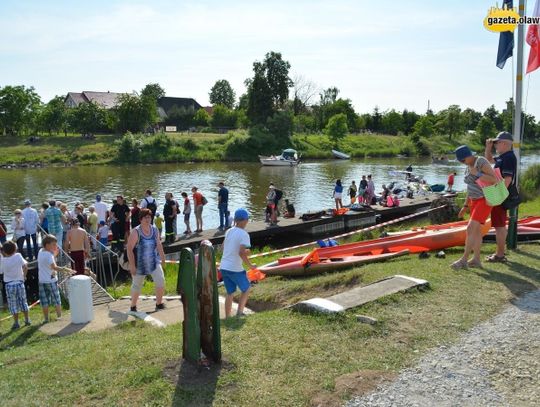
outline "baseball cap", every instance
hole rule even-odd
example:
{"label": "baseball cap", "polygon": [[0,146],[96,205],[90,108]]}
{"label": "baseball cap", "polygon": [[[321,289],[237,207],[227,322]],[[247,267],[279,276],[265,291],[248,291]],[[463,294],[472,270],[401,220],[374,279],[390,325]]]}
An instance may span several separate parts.
{"label": "baseball cap", "polygon": [[240,208],[235,211],[234,218],[236,220],[248,220],[249,218],[249,213],[246,209],[242,208]]}
{"label": "baseball cap", "polygon": [[513,142],[513,136],[509,132],[503,131],[504,132],[500,132],[494,140],[494,142],[504,140]]}
{"label": "baseball cap", "polygon": [[457,148],[454,152],[455,152],[456,158],[458,161],[462,161],[466,158],[472,156],[473,156],[473,154],[470,148],[466,145],[462,145]]}
{"label": "baseball cap", "polygon": [[105,221],[103,220],[102,220],[98,223],[101,225],[105,225]]}

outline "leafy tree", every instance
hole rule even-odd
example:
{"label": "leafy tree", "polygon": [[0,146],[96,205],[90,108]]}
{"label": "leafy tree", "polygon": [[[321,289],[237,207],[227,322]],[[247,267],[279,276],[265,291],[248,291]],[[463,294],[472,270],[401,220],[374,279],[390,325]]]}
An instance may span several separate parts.
{"label": "leafy tree", "polygon": [[318,129],[317,125],[317,121],[313,115],[305,114],[300,114],[293,117],[293,127],[295,132],[304,133],[313,132]]}
{"label": "leafy tree", "polygon": [[158,99],[165,96],[165,90],[157,83],[150,83],[145,86],[141,91],[141,97],[148,97],[153,100],[157,103]]}
{"label": "leafy tree", "polygon": [[135,133],[144,131],[149,125],[153,124],[156,118],[156,102],[149,96],[135,96],[128,94],[122,94],[119,99],[118,104],[115,110],[118,118],[117,129],[121,134],[127,131]]}
{"label": "leafy tree", "polygon": [[325,132],[333,142],[334,146],[338,145],[339,140],[346,136],[348,132],[347,117],[344,113],[340,113],[333,116],[329,119],[328,123],[325,128]]}
{"label": "leafy tree", "polygon": [[[237,108],[245,111],[248,109],[249,101],[248,93],[243,93],[239,98],[239,100]],[[249,90],[249,85],[248,88]]]}
{"label": "leafy tree", "polygon": [[81,103],[77,107],[73,108],[71,114],[69,115],[70,123],[70,127],[75,130],[82,133],[94,133],[107,130],[107,111],[97,104],[93,102]]}
{"label": "leafy tree", "polygon": [[291,112],[285,111],[278,111],[271,117],[267,119],[266,127],[273,136],[279,139],[288,140],[292,134],[293,124],[293,116]]}
{"label": "leafy tree", "polygon": [[446,109],[439,113],[439,119],[437,125],[441,132],[448,134],[450,140],[457,134],[463,131],[463,123],[461,119],[461,110],[459,106],[455,105],[451,105]]}
{"label": "leafy tree", "polygon": [[252,124],[265,124],[267,119],[273,114],[273,98],[271,89],[264,74],[264,66],[257,62],[254,65],[254,78],[250,81],[248,89],[248,104],[246,113]]}
{"label": "leafy tree", "polygon": [[494,105],[491,105],[484,113],[483,115],[489,118],[493,122],[495,126],[498,131],[502,131],[503,128],[502,123],[499,112],[495,107]]}
{"label": "leafy tree", "polygon": [[235,111],[226,107],[226,106],[219,104],[214,107],[214,108],[210,123],[213,128],[222,128],[231,129],[237,127],[237,115]]}
{"label": "leafy tree", "polygon": [[483,116],[480,120],[476,128],[476,132],[480,142],[483,146],[488,138],[494,137],[497,130],[492,120],[488,116]]}
{"label": "leafy tree", "polygon": [[388,111],[383,114],[382,121],[382,132],[387,134],[396,135],[404,129],[403,119],[401,114],[392,109],[393,110]]}
{"label": "leafy tree", "polygon": [[407,135],[409,135],[413,130],[413,128],[417,121],[419,120],[420,116],[416,112],[405,109],[402,113],[403,128],[403,132]]}
{"label": "leafy tree", "polygon": [[50,135],[54,132],[57,134],[61,131],[67,132],[68,109],[64,102],[64,96],[56,96],[48,102],[40,111],[39,116],[39,127],[45,131]]}
{"label": "leafy tree", "polygon": [[332,87],[324,90],[320,94],[320,102],[321,106],[328,105],[333,103],[337,101],[337,97],[340,91],[337,87]]}
{"label": "leafy tree", "polygon": [[434,132],[432,121],[429,117],[430,116],[422,116],[415,124],[413,128],[413,134],[419,137],[427,138],[431,136]]}
{"label": "leafy tree", "polygon": [[262,64],[268,85],[271,91],[274,108],[278,109],[281,108],[288,99],[289,89],[293,84],[289,76],[289,71],[291,66],[289,62],[282,59],[281,53],[272,51],[267,53]]}
{"label": "leafy tree", "polygon": [[371,117],[371,126],[370,130],[374,132],[380,132],[382,127],[382,115],[379,110],[378,106],[376,106],[373,111],[373,113]]}
{"label": "leafy tree", "polygon": [[465,130],[471,130],[476,129],[482,117],[482,114],[470,108],[466,108],[461,114],[461,119]]}
{"label": "leafy tree", "polygon": [[193,120],[195,125],[205,127],[209,125],[210,121],[210,116],[206,110],[202,108],[196,112],[196,113]]}
{"label": "leafy tree", "polygon": [[351,130],[356,130],[356,125],[357,115],[353,108],[352,103],[350,99],[345,99],[339,98],[332,103],[321,106],[323,114],[323,121],[320,127],[325,127],[327,124],[330,118],[340,113],[346,114],[348,129]]}
{"label": "leafy tree", "polygon": [[34,127],[36,116],[41,103],[40,98],[33,87],[26,88],[24,85],[19,86],[6,86],[0,89],[0,126],[4,134],[17,135],[24,131],[28,131]]}
{"label": "leafy tree", "polygon": [[236,97],[235,93],[230,84],[227,80],[224,79],[216,81],[216,82],[211,89],[209,95],[209,99],[212,105],[222,105],[230,109],[234,107]]}

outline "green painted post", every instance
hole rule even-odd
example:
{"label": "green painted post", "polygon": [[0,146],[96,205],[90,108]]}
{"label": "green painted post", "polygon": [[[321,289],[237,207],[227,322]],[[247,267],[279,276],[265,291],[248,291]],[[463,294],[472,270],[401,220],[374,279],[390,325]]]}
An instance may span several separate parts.
{"label": "green painted post", "polygon": [[218,364],[221,360],[221,348],[219,306],[219,299],[217,287],[216,266],[214,248],[210,245],[202,244],[199,249],[198,267],[197,274],[197,283],[199,302],[199,313],[201,332],[201,348],[205,356]]}
{"label": "green painted post", "polygon": [[198,312],[198,299],[196,287],[196,276],[195,261],[193,252],[189,247],[181,250],[177,285],[177,291],[182,297],[184,319],[182,324],[183,332],[183,358],[191,362],[198,363],[200,356],[200,343],[201,337]]}
{"label": "green painted post", "polygon": [[509,210],[509,222],[507,238],[507,247],[512,250],[515,250],[517,247],[517,232],[518,210],[518,206]]}

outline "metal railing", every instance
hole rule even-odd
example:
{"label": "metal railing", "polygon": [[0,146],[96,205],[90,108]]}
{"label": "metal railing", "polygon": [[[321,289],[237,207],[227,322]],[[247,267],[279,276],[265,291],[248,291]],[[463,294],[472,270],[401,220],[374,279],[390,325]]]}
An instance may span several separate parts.
{"label": "metal railing", "polygon": [[[113,289],[116,293],[116,278],[120,271],[120,254],[113,251],[93,236],[88,233],[90,239],[91,245],[95,250],[95,263],[96,269],[94,272],[97,278],[102,282],[102,286],[107,287],[107,281],[106,270],[108,267],[108,272]],[[117,268],[113,274],[113,258]]]}
{"label": "metal railing", "polygon": [[[110,277],[110,282],[113,287],[113,292],[116,293],[116,278],[119,273],[119,255],[103,244],[89,233],[87,232],[89,239],[91,248],[96,249],[91,251],[91,258],[84,263],[94,273],[96,282],[102,290],[108,294],[105,289],[108,284],[107,277]],[[64,251],[63,247],[58,246],[60,252],[57,261],[57,265],[64,267],[71,267],[74,262],[72,258]],[[68,286],[67,282],[70,276],[67,272],[59,274],[59,287],[65,297],[68,298]],[[38,227],[43,234],[48,234],[39,224]],[[114,264],[116,264],[116,272],[113,272]]]}

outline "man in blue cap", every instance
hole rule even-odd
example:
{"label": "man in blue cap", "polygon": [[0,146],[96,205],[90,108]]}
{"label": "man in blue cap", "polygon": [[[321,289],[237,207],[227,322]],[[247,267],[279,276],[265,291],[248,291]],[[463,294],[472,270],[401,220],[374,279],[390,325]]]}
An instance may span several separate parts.
{"label": "man in blue cap", "polygon": [[[507,132],[500,132],[495,139],[490,139],[486,140],[485,149],[485,157],[490,163],[495,164],[493,168],[499,168],[501,175],[504,179],[506,187],[509,188],[510,196],[517,194],[516,184],[517,164],[517,159],[513,150],[513,138],[511,134]],[[507,229],[507,210],[504,206],[504,201],[503,204],[493,207],[491,213],[491,221],[496,233],[496,240],[497,248],[495,253],[485,259],[490,262],[504,262],[507,260],[505,254],[505,247],[508,230]],[[498,155],[495,158],[492,153],[494,146]]]}
{"label": "man in blue cap", "polygon": [[240,208],[235,211],[234,218],[235,226],[226,232],[223,248],[223,254],[220,265],[220,269],[227,294],[225,304],[225,310],[226,318],[231,316],[233,296],[238,286],[242,294],[238,303],[237,316],[244,316],[243,312],[248,299],[250,284],[246,272],[243,267],[243,263],[248,264],[251,270],[257,268],[250,260],[248,256],[250,245],[250,235],[244,230],[249,220],[249,214],[246,209]]}

